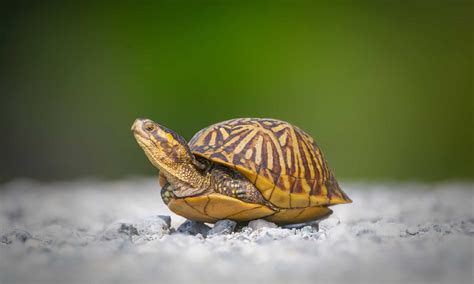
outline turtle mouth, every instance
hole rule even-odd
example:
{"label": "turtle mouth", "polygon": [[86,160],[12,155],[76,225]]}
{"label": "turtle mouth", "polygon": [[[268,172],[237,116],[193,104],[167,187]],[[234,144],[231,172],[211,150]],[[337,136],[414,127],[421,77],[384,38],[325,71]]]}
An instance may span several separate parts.
{"label": "turtle mouth", "polygon": [[139,118],[135,120],[131,127],[131,131],[133,132],[135,136],[139,135],[144,138],[147,139],[149,139],[149,137],[147,133],[143,130],[144,119]]}
{"label": "turtle mouth", "polygon": [[137,141],[137,142],[141,142],[144,143],[146,141],[151,141],[149,134],[146,133],[142,131],[135,129],[133,131],[134,136]]}

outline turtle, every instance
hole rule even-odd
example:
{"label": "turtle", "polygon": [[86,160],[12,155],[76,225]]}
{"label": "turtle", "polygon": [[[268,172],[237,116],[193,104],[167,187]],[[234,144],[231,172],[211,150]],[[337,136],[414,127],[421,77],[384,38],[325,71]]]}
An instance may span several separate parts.
{"label": "turtle", "polygon": [[152,164],[159,169],[159,180],[163,202],[175,213],[193,221],[212,223],[225,219],[241,223],[257,219],[263,219],[281,225],[306,223],[329,216],[332,212],[329,206],[338,204],[351,203],[351,199],[342,191],[320,149],[312,137],[296,126],[282,120],[263,118],[237,118],[214,124],[197,132],[188,143],[184,138],[173,131],[149,119],[137,118],[131,128],[137,142],[141,147]]}

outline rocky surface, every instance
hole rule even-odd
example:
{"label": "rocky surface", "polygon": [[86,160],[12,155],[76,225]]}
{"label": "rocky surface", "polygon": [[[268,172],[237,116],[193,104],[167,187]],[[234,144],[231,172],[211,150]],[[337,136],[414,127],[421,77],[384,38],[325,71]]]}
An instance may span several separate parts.
{"label": "rocky surface", "polygon": [[235,221],[229,220],[219,220],[213,225],[212,229],[208,231],[207,236],[208,237],[214,237],[214,236],[230,234],[233,232],[237,224]]}
{"label": "rocky surface", "polygon": [[170,213],[160,200],[156,179],[129,179],[124,181],[106,182],[87,180],[63,183],[39,183],[27,180],[18,180],[0,186],[0,283],[171,283],[247,283],[251,282],[276,283],[387,283],[472,283],[474,259],[474,187],[472,183],[409,184],[365,184],[359,183],[341,184],[355,203],[333,207],[335,214],[317,224],[282,228],[260,220],[241,227],[224,220],[213,228],[189,222],[183,225],[184,219]]}
{"label": "rocky surface", "polygon": [[256,220],[253,220],[249,222],[248,223],[248,228],[249,226],[252,230],[256,230],[264,228],[277,228],[277,225],[274,223],[270,222],[260,219]]}
{"label": "rocky surface", "polygon": [[186,220],[177,228],[177,232],[182,234],[189,235],[194,235],[207,236],[208,232],[211,230],[211,227],[203,223],[190,220]]}

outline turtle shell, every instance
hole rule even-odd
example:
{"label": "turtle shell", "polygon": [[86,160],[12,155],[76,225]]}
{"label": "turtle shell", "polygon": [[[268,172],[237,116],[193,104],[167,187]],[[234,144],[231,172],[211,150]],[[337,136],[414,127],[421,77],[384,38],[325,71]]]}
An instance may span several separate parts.
{"label": "turtle shell", "polygon": [[226,121],[212,125],[198,132],[189,142],[189,146],[194,155],[202,157],[223,165],[236,169],[253,182],[265,199],[280,209],[278,213],[263,205],[246,203],[236,199],[218,194],[183,198],[173,200],[169,205],[170,209],[178,214],[198,221],[211,222],[224,218],[245,221],[261,218],[280,224],[291,223],[299,223],[317,219],[328,215],[332,212],[327,206],[352,202],[345,193],[341,190],[320,149],[311,137],[299,128],[283,121],[273,119],[241,118]]}
{"label": "turtle shell", "polygon": [[301,208],[281,209],[278,213],[264,205],[249,203],[221,194],[213,193],[214,194],[172,199],[167,206],[176,214],[192,220],[203,222],[214,223],[219,220],[228,219],[238,222],[245,222],[257,219],[264,219],[281,225],[286,224],[294,224],[303,223],[323,218],[331,214],[333,211],[325,206],[320,206]]}

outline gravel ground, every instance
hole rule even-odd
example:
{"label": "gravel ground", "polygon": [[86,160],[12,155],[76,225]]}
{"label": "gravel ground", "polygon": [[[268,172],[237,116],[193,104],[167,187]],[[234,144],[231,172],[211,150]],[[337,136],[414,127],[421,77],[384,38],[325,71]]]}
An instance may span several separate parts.
{"label": "gravel ground", "polygon": [[[175,229],[185,220],[171,213],[161,202],[156,179],[142,178],[131,178],[126,180],[111,182],[88,180],[59,183],[39,183],[27,180],[17,180],[0,186],[0,283],[194,283],[252,283],[256,282],[281,283],[295,282],[308,283],[472,283],[474,260],[474,185],[470,183],[456,183],[422,184],[418,183],[386,184],[343,183],[342,187],[353,200],[354,204],[335,206],[333,216],[319,223],[319,228],[307,226],[300,229],[287,229],[266,227],[258,224],[251,227],[238,228],[239,232],[208,237],[178,233]],[[165,218],[157,215],[171,215],[171,228]]]}

